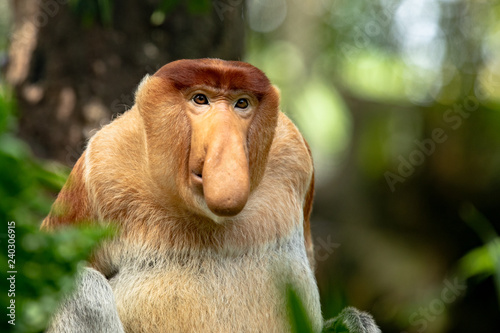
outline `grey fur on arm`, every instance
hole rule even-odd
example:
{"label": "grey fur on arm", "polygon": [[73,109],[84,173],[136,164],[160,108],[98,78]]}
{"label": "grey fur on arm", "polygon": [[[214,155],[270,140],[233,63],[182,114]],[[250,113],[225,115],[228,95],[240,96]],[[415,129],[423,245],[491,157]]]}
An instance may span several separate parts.
{"label": "grey fur on arm", "polygon": [[79,333],[83,332],[94,333],[120,333],[124,332],[123,326],[119,318],[113,292],[106,278],[99,272],[91,268],[86,267],[80,274],[77,281],[76,290],[62,302],[57,312],[53,318],[46,332],[49,333]]}
{"label": "grey fur on arm", "polygon": [[376,324],[372,316],[365,312],[360,311],[353,307],[347,307],[336,317],[325,322],[323,330],[323,333],[333,332],[340,333],[346,332],[351,333],[381,333],[381,331]]}

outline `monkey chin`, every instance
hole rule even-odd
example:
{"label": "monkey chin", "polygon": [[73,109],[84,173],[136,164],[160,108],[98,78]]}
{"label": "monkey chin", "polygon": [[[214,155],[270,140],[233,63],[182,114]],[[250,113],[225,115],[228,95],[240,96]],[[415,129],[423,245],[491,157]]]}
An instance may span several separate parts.
{"label": "monkey chin", "polygon": [[217,215],[209,209],[209,208],[203,196],[199,197],[197,194],[195,198],[197,206],[200,208],[200,214],[208,218],[217,224],[223,224],[229,220],[230,216],[223,216]]}

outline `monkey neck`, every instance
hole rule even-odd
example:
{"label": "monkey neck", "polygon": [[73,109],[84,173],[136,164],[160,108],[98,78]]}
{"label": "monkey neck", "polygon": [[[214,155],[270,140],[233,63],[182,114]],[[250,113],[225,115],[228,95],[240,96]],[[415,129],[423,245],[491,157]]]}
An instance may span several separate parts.
{"label": "monkey neck", "polygon": [[112,262],[112,266],[119,270],[122,267],[134,267],[140,270],[157,269],[164,269],[183,266],[192,263],[209,260],[226,260],[231,261],[249,257],[260,257],[262,254],[280,257],[289,255],[298,261],[306,263],[308,261],[303,242],[303,232],[301,228],[295,228],[289,236],[276,239],[268,243],[250,247],[234,246],[235,247],[225,246],[214,247],[212,241],[209,246],[195,248],[191,246],[182,248],[176,248],[162,245],[156,246],[148,239],[141,237],[123,237],[123,235],[105,243],[97,250],[93,260],[95,268],[102,268],[101,258]]}

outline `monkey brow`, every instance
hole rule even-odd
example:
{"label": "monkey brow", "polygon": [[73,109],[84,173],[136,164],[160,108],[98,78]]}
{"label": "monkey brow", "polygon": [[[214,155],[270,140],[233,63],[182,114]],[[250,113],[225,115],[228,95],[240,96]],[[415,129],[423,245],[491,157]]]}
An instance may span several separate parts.
{"label": "monkey brow", "polygon": [[223,91],[242,91],[253,94],[259,101],[271,88],[270,80],[258,69],[242,67],[244,68],[225,66],[218,67],[210,66],[187,66],[183,68],[166,68],[157,72],[155,75],[171,81],[178,90],[183,90],[198,86],[203,86],[217,89]]}
{"label": "monkey brow", "polygon": [[258,98],[254,91],[248,90],[249,89],[244,89],[226,88],[208,85],[204,84],[199,84],[201,85],[197,85],[190,87],[185,87],[182,91],[185,95],[189,95],[195,91],[200,90],[208,93],[214,96],[224,96],[232,98],[235,98],[242,95],[249,95],[249,97]]}

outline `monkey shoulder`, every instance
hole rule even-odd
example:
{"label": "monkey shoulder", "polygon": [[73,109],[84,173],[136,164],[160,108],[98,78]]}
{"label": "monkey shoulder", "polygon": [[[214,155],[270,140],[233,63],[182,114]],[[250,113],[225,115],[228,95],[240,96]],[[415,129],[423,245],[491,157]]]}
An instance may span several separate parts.
{"label": "monkey shoulder", "polygon": [[88,161],[97,164],[106,164],[106,167],[114,166],[115,167],[123,166],[123,169],[132,167],[145,161],[145,142],[144,125],[137,109],[133,108],[117,118],[97,132],[90,140],[87,149]]}
{"label": "monkey shoulder", "polygon": [[313,161],[306,143],[302,135],[290,119],[284,114],[280,112],[274,138],[269,156],[267,170],[272,172],[275,176],[281,178],[294,179],[299,182],[304,186],[308,185],[311,179],[313,172]]}
{"label": "monkey shoulder", "polygon": [[305,141],[301,133],[294,124],[284,113],[280,112],[273,142],[270,157],[275,156],[275,159],[284,159],[288,162],[293,162],[292,166],[296,167],[306,172],[312,172],[313,165],[312,164],[312,159]]}
{"label": "monkey shoulder", "polygon": [[142,175],[147,173],[146,145],[142,120],[137,109],[134,107],[109,124],[105,126],[94,135],[89,142],[86,152],[85,164],[86,168],[86,185],[92,194],[92,199],[98,202],[102,211],[125,211],[133,207],[129,204],[136,198],[146,198],[148,185]]}

